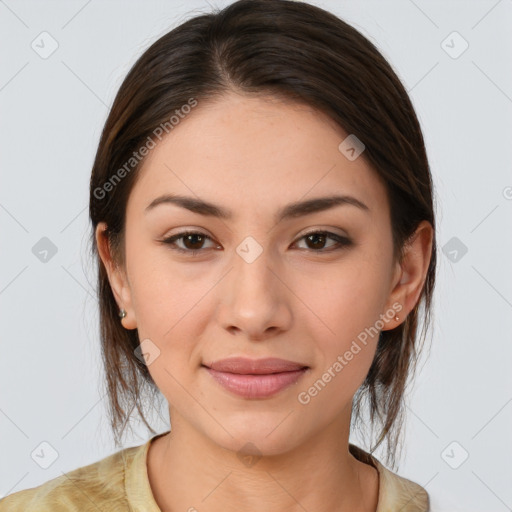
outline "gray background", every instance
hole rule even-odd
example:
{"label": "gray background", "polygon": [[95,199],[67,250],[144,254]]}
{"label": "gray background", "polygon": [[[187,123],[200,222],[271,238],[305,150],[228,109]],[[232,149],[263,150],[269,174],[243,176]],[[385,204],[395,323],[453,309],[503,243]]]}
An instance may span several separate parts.
{"label": "gray background", "polygon": [[[97,0],[60,2],[0,0],[0,36],[1,176],[0,203],[1,241],[0,290],[1,319],[0,398],[0,496],[37,485],[72,469],[96,461],[115,451],[105,414],[98,337],[94,268],[89,256],[88,183],[96,146],[113,97],[133,62],[151,42],[194,14],[211,11],[206,1],[101,2]],[[407,87],[423,127],[437,192],[440,256],[435,302],[433,343],[429,357],[423,359],[415,386],[411,389],[403,459],[398,472],[424,486],[431,495],[433,511],[512,511],[512,436],[511,311],[512,305],[511,252],[512,188],[510,144],[512,140],[512,50],[512,1],[397,1],[334,1],[314,2],[353,24],[381,49]],[[142,444],[149,436],[140,426],[125,445]],[[48,237],[58,252],[42,256]],[[51,50],[52,39],[59,45],[55,52],[43,59],[40,53]],[[167,430],[164,422],[155,418],[156,431]],[[59,456],[52,462],[53,449]]]}

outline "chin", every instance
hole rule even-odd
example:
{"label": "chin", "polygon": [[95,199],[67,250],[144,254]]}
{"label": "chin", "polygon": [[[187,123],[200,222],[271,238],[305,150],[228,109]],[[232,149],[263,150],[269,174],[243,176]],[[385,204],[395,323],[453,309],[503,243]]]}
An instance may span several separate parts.
{"label": "chin", "polygon": [[261,412],[256,419],[246,412],[245,419],[240,423],[223,422],[224,429],[220,427],[214,431],[205,432],[213,442],[225,449],[236,453],[239,457],[245,455],[258,457],[265,456],[275,456],[291,451],[300,444],[300,432],[292,431],[296,424],[282,420],[286,415],[280,414],[280,421],[269,421],[264,419]]}

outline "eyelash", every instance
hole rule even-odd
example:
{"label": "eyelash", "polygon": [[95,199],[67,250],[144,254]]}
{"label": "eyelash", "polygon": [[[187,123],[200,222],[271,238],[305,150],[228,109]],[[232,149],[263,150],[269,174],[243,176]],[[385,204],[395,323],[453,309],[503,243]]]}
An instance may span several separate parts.
{"label": "eyelash", "polygon": [[[305,234],[297,240],[301,240],[312,235],[324,235],[328,238],[335,240],[338,243],[338,247],[318,250],[312,249],[302,249],[309,252],[320,253],[336,251],[353,245],[353,242],[349,238],[327,231],[322,231],[313,231]],[[206,239],[213,240],[209,236],[202,232],[198,231],[185,231],[162,240],[162,242],[170,245],[172,250],[192,256],[198,255],[200,253],[205,251],[207,249],[185,249],[178,247],[175,243],[175,241],[190,235],[200,235]]]}

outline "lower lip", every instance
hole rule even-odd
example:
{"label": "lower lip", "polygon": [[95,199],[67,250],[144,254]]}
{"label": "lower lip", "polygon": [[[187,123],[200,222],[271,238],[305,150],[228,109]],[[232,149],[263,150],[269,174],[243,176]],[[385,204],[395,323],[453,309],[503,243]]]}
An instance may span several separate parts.
{"label": "lower lip", "polygon": [[273,395],[287,387],[297,382],[304,374],[307,370],[307,368],[295,371],[261,375],[254,375],[238,374],[216,371],[210,368],[205,367],[212,377],[226,389],[237,395],[250,399],[261,398],[265,398]]}

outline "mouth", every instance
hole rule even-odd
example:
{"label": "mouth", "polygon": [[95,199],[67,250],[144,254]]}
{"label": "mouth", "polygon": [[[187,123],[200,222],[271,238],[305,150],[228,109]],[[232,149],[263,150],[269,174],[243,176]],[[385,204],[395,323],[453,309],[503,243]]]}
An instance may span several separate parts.
{"label": "mouth", "polygon": [[244,358],[230,358],[202,365],[218,384],[228,391],[238,396],[249,399],[266,398],[275,395],[286,388],[298,382],[310,368],[300,363],[276,358],[269,358],[256,360]]}
{"label": "mouth", "polygon": [[253,359],[240,357],[236,357],[214,361],[208,364],[203,365],[213,370],[221,372],[245,375],[251,374],[254,375],[259,375],[288,372],[300,370],[308,367],[308,366],[297,362],[276,358]]}

